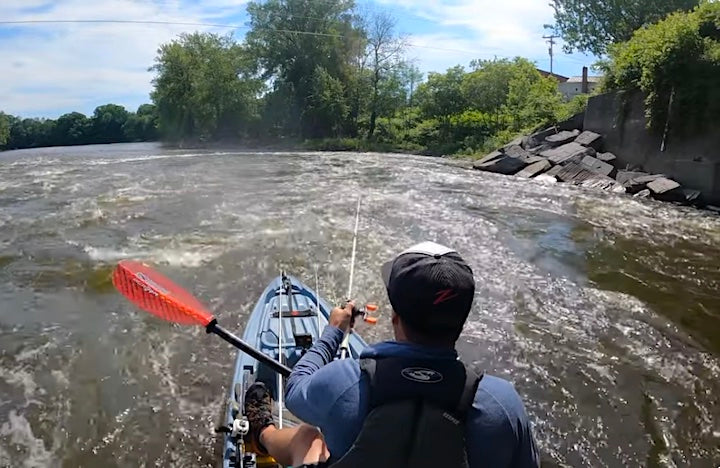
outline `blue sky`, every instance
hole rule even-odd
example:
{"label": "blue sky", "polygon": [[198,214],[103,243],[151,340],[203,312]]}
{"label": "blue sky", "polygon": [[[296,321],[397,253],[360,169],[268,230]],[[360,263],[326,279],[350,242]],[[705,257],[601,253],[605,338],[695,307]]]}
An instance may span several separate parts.
{"label": "blue sky", "polygon": [[[227,32],[231,29],[202,26],[69,23],[65,24],[0,25],[0,110],[25,117],[55,117],[74,110],[90,114],[96,106],[110,102],[124,105],[131,111],[149,100],[152,74],[146,70],[152,63],[158,46],[183,32],[202,31]],[[545,0],[358,0],[359,7],[367,9],[380,8],[390,10],[398,20],[398,31],[407,35],[410,45],[406,54],[425,72],[441,71],[458,64],[467,66],[471,59],[522,56],[535,61],[540,69],[549,69],[548,46],[541,37],[546,33],[542,25],[552,22],[552,9]],[[248,0],[0,0],[0,17],[3,21],[72,20],[144,20],[169,22],[244,25],[247,20],[245,9]],[[556,45],[555,72],[568,76],[581,74],[582,65],[592,65],[596,59],[581,54],[567,55]],[[246,28],[234,30],[237,37],[242,38]]]}

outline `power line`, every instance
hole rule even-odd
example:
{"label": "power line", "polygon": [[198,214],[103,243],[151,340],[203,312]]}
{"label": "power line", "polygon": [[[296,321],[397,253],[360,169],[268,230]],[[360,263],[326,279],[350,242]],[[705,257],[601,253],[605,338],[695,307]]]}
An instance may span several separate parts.
{"label": "power line", "polygon": [[[152,20],[122,20],[100,19],[87,19],[85,20],[29,20],[7,21],[0,21],[0,25],[67,24],[128,24],[151,25],[212,27],[230,29],[249,29],[251,26],[243,25],[222,24],[214,23],[162,21]],[[407,43],[408,47],[445,51],[465,53],[471,55],[479,55],[478,51],[422,45],[413,43]],[[274,31],[283,33],[300,34],[314,36],[340,38],[344,38],[345,36],[338,34],[323,33],[308,31],[280,29],[271,29]]]}

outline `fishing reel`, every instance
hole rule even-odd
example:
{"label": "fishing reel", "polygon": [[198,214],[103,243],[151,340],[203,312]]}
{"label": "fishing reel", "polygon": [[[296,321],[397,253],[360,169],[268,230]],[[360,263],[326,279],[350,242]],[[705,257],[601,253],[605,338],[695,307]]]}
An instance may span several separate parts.
{"label": "fishing reel", "polygon": [[374,304],[366,304],[363,308],[353,307],[351,325],[354,326],[356,318],[360,318],[365,322],[371,325],[375,325],[379,318],[369,315],[378,311],[378,306]]}

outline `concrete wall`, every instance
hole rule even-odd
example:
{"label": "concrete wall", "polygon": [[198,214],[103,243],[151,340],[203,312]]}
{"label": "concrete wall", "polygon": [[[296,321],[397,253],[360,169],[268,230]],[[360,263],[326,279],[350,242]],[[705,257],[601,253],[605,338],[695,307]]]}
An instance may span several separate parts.
{"label": "concrete wall", "polygon": [[590,98],[585,116],[584,128],[605,135],[604,151],[613,152],[618,158],[618,167],[640,167],[647,172],[665,174],[688,188],[700,190],[707,201],[713,204],[720,204],[720,121],[712,124],[711,129],[703,134],[690,137],[684,137],[669,135],[664,152],[660,150],[663,137],[647,130],[643,97],[640,93],[629,95],[625,100],[620,94],[610,93]]}

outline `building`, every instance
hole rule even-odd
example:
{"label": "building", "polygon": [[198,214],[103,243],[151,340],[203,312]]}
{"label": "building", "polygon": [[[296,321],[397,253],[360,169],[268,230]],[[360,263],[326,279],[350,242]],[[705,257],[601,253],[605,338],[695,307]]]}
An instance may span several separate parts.
{"label": "building", "polygon": [[558,82],[558,88],[566,100],[570,100],[576,96],[583,94],[592,94],[601,84],[602,77],[598,76],[588,76],[588,68],[583,66],[583,75],[572,77],[563,82]]}
{"label": "building", "polygon": [[554,78],[558,83],[562,83],[566,82],[570,79],[569,78],[564,76],[546,71],[545,70],[537,69],[540,74],[545,78],[550,77]]}

